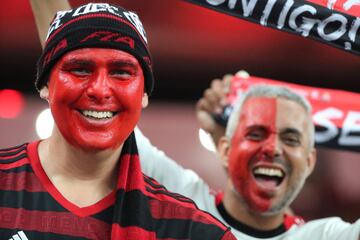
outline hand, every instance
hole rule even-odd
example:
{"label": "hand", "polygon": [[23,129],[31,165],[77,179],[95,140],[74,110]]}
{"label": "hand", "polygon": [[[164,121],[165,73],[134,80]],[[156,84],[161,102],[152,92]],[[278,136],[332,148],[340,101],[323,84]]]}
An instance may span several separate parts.
{"label": "hand", "polygon": [[197,102],[196,107],[196,114],[200,127],[211,135],[216,146],[220,137],[225,136],[225,127],[217,123],[214,119],[214,115],[218,115],[222,114],[224,108],[228,103],[226,99],[226,94],[228,93],[233,75],[227,74],[221,79],[216,79],[212,80],[210,88],[205,90],[202,98]]}
{"label": "hand", "polygon": [[44,47],[47,33],[50,23],[54,17],[57,11],[71,9],[71,8],[70,4],[68,0],[45,0],[47,1],[39,0],[30,0],[30,3],[35,20],[36,25],[40,41],[42,47]]}

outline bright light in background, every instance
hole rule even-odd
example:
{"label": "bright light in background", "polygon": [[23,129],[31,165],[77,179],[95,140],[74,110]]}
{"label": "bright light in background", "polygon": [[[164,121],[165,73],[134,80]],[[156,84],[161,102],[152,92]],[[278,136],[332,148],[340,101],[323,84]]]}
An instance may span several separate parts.
{"label": "bright light in background", "polygon": [[24,98],[20,92],[15,90],[9,89],[3,89],[5,90],[0,90],[0,118],[11,119],[13,119],[19,116],[22,112],[24,108],[24,102],[25,104]]}
{"label": "bright light in background", "polygon": [[38,115],[38,116],[36,120],[36,131],[38,135],[41,139],[47,138],[51,135],[54,124],[54,121],[50,110],[49,108],[44,110]]}
{"label": "bright light in background", "polygon": [[202,129],[199,129],[199,138],[200,142],[204,148],[205,147],[208,150],[214,152],[216,151],[216,148],[210,135]]}

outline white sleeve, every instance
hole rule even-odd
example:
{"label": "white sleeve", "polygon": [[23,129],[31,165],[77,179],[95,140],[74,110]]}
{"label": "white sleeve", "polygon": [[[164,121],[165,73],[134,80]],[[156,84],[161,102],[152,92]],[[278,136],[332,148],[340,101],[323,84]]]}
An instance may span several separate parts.
{"label": "white sleeve", "polygon": [[291,239],[298,239],[305,240],[309,239],[326,240],[360,240],[360,219],[355,222],[356,223],[351,224],[347,222],[344,222],[341,218],[337,217],[330,217],[332,218],[327,218],[316,220],[310,221],[298,228],[298,231],[293,235],[289,235]]}
{"label": "white sleeve", "polygon": [[210,193],[209,186],[193,171],[189,169],[185,169],[170,158],[162,151],[152,145],[148,138],[145,137],[140,130],[136,126],[135,133],[138,148],[142,171],[147,175],[155,179],[169,190],[173,192],[179,193],[194,200],[200,209],[207,210],[209,201],[213,201],[214,197]]}

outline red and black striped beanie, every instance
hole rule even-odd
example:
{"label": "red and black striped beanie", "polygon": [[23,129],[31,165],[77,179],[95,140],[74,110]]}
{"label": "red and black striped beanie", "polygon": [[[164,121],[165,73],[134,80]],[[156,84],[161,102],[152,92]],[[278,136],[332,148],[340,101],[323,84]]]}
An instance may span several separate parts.
{"label": "red and black striped beanie", "polygon": [[148,47],[146,34],[138,15],[121,7],[104,3],[90,3],[71,10],[57,12],[53,21],[51,22],[44,50],[37,64],[37,78],[35,84],[38,91],[44,86],[46,86],[52,66],[66,53],[72,50],[89,47],[118,49],[127,52],[137,58],[142,67],[144,74],[146,92],[150,95],[153,89],[154,82],[153,77],[151,56]]}

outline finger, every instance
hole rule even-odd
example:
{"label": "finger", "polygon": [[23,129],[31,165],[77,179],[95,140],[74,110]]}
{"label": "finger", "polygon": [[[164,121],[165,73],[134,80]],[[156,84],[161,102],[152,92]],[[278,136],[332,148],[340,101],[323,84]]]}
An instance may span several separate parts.
{"label": "finger", "polygon": [[248,72],[244,70],[239,70],[235,75],[235,76],[245,78],[249,78],[250,76]]}
{"label": "finger", "polygon": [[231,81],[234,77],[235,76],[231,74],[227,74],[223,76],[222,82],[225,94],[226,93],[228,93],[230,91]]}
{"label": "finger", "polygon": [[223,93],[223,84],[221,79],[215,79],[211,81],[211,83],[210,88],[214,90],[216,92],[220,94],[218,95],[222,95]]}
{"label": "finger", "polygon": [[208,100],[207,102],[204,98],[202,98],[197,102],[196,106],[196,110],[197,112],[201,111],[205,111],[210,113],[209,114],[215,110],[212,109],[214,109],[213,105],[210,104]]}
{"label": "finger", "polygon": [[200,128],[201,128],[207,132],[212,132],[215,126],[215,122],[213,118],[207,113],[209,112],[202,111],[198,111],[196,115],[197,115],[197,119],[200,126]]}
{"label": "finger", "polygon": [[208,103],[211,107],[211,111],[217,113],[221,113],[222,109],[221,102],[222,96],[219,96],[216,91],[215,91],[212,89],[209,89],[205,90],[203,99],[208,102]]}

